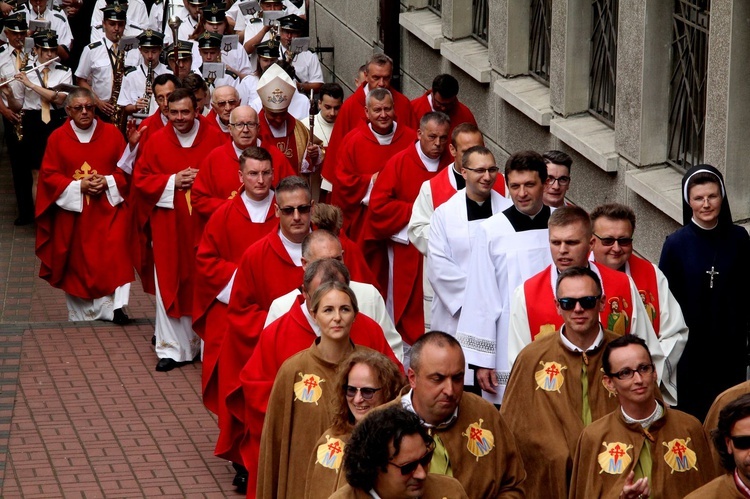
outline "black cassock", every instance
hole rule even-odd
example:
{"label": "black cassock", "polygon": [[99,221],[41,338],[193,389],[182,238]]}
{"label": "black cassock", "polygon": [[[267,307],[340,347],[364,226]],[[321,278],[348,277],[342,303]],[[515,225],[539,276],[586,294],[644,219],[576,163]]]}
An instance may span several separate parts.
{"label": "black cassock", "polygon": [[702,421],[715,397],[724,390],[746,380],[748,334],[750,322],[750,237],[743,227],[723,223],[711,230],[703,229],[692,222],[668,236],[663,247],[659,266],[668,279],[670,289],[681,306],[689,331],[687,344],[677,368],[678,408],[693,415]]}

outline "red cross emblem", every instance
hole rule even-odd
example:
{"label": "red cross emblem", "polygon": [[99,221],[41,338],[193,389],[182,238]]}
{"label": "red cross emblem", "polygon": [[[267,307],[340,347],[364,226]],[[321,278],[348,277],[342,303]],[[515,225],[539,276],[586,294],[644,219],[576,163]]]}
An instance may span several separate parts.
{"label": "red cross emblem", "polygon": [[615,462],[616,464],[619,459],[619,458],[625,455],[625,451],[623,451],[619,445],[616,446],[607,452],[614,458]]}
{"label": "red cross emblem", "polygon": [[319,385],[317,383],[312,376],[311,377],[307,379],[304,381],[304,385],[310,390],[311,390]]}
{"label": "red cross emblem", "polygon": [[475,427],[471,427],[470,430],[470,439],[477,440],[475,441],[481,442],[482,438],[483,430],[480,428]]}
{"label": "red cross emblem", "polygon": [[331,457],[341,452],[342,450],[340,446],[338,441],[334,441],[332,444],[328,444],[329,454]]}
{"label": "red cross emblem", "polygon": [[674,454],[675,454],[680,458],[682,458],[687,448],[679,442],[676,442],[673,446],[671,450]]}
{"label": "red cross emblem", "polygon": [[560,373],[555,364],[552,364],[551,366],[545,369],[545,371],[549,376],[550,381],[552,381],[554,377]]}

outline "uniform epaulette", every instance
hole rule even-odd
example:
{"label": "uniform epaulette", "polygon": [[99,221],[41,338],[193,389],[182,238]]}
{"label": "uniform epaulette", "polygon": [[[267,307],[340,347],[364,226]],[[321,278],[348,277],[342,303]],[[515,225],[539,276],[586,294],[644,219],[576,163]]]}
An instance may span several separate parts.
{"label": "uniform epaulette", "polygon": [[252,18],[248,21],[251,23],[255,23],[264,21],[260,18]]}
{"label": "uniform epaulette", "polygon": [[136,25],[132,24],[129,25],[129,26],[138,30],[144,31],[142,30],[144,29]]}
{"label": "uniform epaulette", "polygon": [[30,71],[33,67],[31,64],[20,69],[19,71],[23,72],[28,71]]}
{"label": "uniform epaulette", "polygon": [[154,4],[158,4],[157,5],[162,3],[164,1],[162,0],[155,0],[154,3]]}
{"label": "uniform epaulette", "polygon": [[129,74],[137,69],[135,66],[129,66],[125,68],[124,73],[125,75]]}
{"label": "uniform epaulette", "polygon": [[61,64],[57,64],[56,66],[55,64],[55,69],[59,69],[65,71],[69,71],[67,70],[71,69],[66,66]]}
{"label": "uniform epaulette", "polygon": [[62,7],[58,5],[53,5],[52,8],[52,10],[55,10],[60,12],[62,11]]}
{"label": "uniform epaulette", "polygon": [[1,54],[7,49],[7,45],[4,45],[0,46],[0,54]]}
{"label": "uniform epaulette", "polygon": [[67,21],[67,20],[64,15],[63,15],[59,13],[55,13],[54,16],[65,22]]}
{"label": "uniform epaulette", "polygon": [[88,47],[91,51],[92,50],[103,44],[102,43],[101,40],[100,41],[94,42],[88,45]]}
{"label": "uniform epaulette", "polygon": [[237,79],[238,77],[238,75],[232,71],[230,70],[226,70],[225,68],[225,75],[231,76],[232,78]]}

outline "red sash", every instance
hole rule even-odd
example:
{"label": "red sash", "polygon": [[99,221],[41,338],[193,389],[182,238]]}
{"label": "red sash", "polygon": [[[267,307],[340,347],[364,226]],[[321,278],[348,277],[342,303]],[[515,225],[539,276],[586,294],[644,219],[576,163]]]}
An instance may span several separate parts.
{"label": "red sash", "polygon": [[562,317],[557,312],[555,304],[555,297],[552,290],[550,273],[553,267],[551,264],[544,270],[528,279],[524,283],[524,290],[527,309],[527,313],[532,341],[540,334],[558,331],[563,323]]}
{"label": "red sash", "polygon": [[659,335],[660,317],[658,286],[654,266],[648,261],[633,255],[629,258],[630,274],[637,287],[647,313],[650,320],[658,338]]}
{"label": "red sash", "polygon": [[[527,314],[532,341],[540,334],[551,332],[559,330],[563,323],[562,317],[557,313],[550,275],[553,265],[525,281],[524,290],[527,309]],[[626,274],[612,270],[603,266],[597,266],[606,295],[606,306],[600,314],[600,320],[604,328],[619,334],[629,334],[632,317],[633,305],[630,301],[630,285]],[[611,310],[613,301],[618,303],[619,311],[615,313]]]}
{"label": "red sash", "polygon": [[455,187],[450,182],[450,178],[449,176],[453,174],[452,168],[447,168],[439,174],[434,176],[430,181],[430,187],[432,195],[433,209],[437,209],[441,205],[451,198],[457,191]]}

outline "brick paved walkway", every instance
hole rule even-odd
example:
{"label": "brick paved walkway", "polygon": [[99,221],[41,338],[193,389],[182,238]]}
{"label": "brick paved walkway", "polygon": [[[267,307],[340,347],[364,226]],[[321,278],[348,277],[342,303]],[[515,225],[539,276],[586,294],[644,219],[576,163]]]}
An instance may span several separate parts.
{"label": "brick paved walkway", "polygon": [[34,254],[34,228],[28,227],[14,228],[15,202],[5,148],[0,149],[0,498],[63,497],[238,497],[230,483],[234,474],[229,464],[212,456],[217,433],[216,418],[203,407],[200,397],[200,363],[165,373],[154,371],[157,360],[150,342],[153,332],[154,298],[143,293],[138,282],[132,285],[130,315],[135,323],[124,328],[103,322],[68,323],[64,294],[37,277],[39,264]]}

